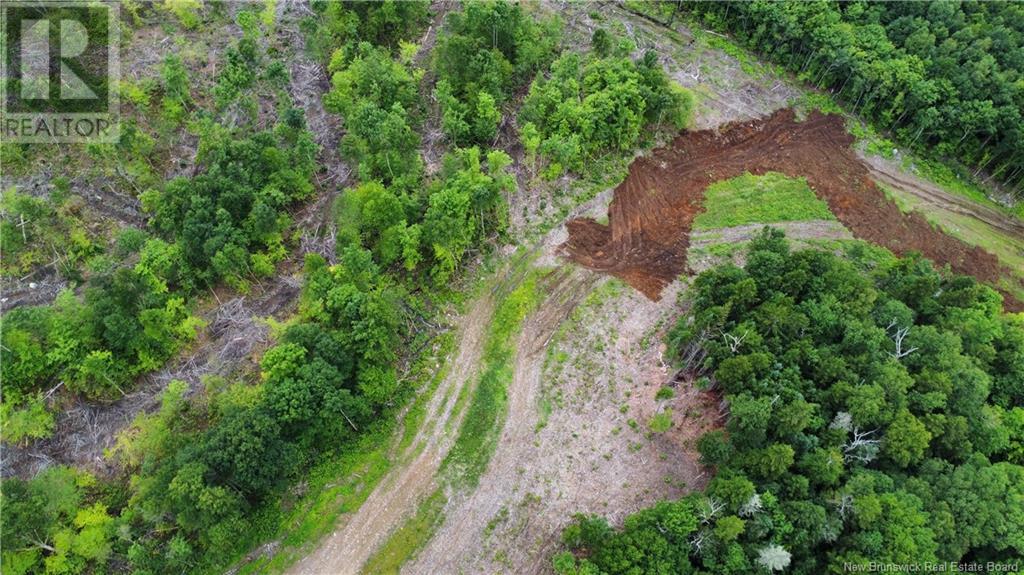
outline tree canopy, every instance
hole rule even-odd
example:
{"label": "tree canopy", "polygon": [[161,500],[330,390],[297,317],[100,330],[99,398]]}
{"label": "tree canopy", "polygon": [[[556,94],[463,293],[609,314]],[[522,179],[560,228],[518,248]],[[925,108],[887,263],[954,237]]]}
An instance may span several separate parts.
{"label": "tree canopy", "polygon": [[845,2],[822,0],[813,2],[686,2],[684,8],[713,28],[729,31],[751,48],[797,73],[802,79],[832,91],[852,107],[853,112],[876,120],[881,128],[891,130],[908,146],[932,148],[941,155],[955,158],[1009,185],[1019,194],[1024,186],[1024,71],[1024,10],[1018,2]]}
{"label": "tree canopy", "polygon": [[548,163],[544,173],[552,178],[567,170],[581,172],[587,159],[604,152],[629,150],[636,146],[645,127],[651,125],[673,125],[679,130],[689,122],[693,104],[691,93],[669,80],[653,51],[646,52],[638,62],[629,57],[630,44],[618,47],[613,55],[601,55],[598,51],[585,56],[568,51],[552,63],[549,77],[538,77],[531,85],[519,115],[522,143],[529,157],[535,162],[539,155]]}
{"label": "tree canopy", "polygon": [[1003,314],[999,294],[967,277],[947,275],[920,258],[848,261],[828,251],[791,251],[780,232],[767,229],[751,244],[744,269],[728,263],[699,275],[693,285],[692,314],[682,319],[669,336],[675,350],[697,345],[708,353],[702,364],[687,367],[704,374],[729,404],[725,430],[708,432],[698,443],[703,463],[716,472],[706,489],[674,502],[665,502],[627,518],[621,531],[612,530],[602,517],[580,517],[563,535],[575,555],[565,552],[554,559],[560,573],[748,573],[759,569],[809,574],[843,570],[845,565],[973,560],[1007,562],[1024,553],[1024,520],[1019,501],[1024,494],[1024,469],[1017,445],[1024,400],[1019,384],[1024,376],[1024,326],[1019,315]]}
{"label": "tree canopy", "polygon": [[455,145],[489,144],[494,140],[501,118],[500,108],[516,89],[555,58],[560,37],[561,25],[557,17],[549,16],[536,19],[526,12],[522,4],[499,0],[466,3],[463,10],[449,15],[434,52],[434,66],[437,76],[435,96],[440,106],[443,130]]}

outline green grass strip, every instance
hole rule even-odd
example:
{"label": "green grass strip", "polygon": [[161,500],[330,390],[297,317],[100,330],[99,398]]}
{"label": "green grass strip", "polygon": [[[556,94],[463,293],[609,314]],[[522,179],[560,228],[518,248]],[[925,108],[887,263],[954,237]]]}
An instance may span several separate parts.
{"label": "green grass strip", "polygon": [[416,513],[395,532],[388,539],[374,554],[363,567],[362,572],[377,575],[398,573],[403,565],[415,556],[443,522],[446,499],[443,488],[439,488],[420,504]]}
{"label": "green grass strip", "polygon": [[[493,315],[485,337],[481,373],[474,392],[468,393],[469,386],[463,387],[459,401],[470,401],[453,447],[442,463],[439,475],[442,485],[421,503],[417,510],[371,557],[363,567],[362,573],[396,573],[423,548],[443,522],[447,488],[464,489],[475,487],[495,450],[507,414],[508,388],[514,374],[515,340],[526,318],[540,303],[542,296],[538,281],[548,271],[531,269],[515,289],[502,298]],[[532,259],[527,258],[514,267],[529,265]]]}
{"label": "green grass strip", "polygon": [[538,277],[542,272],[533,269],[518,287],[506,296],[497,307],[490,325],[484,346],[481,375],[467,412],[462,422],[454,445],[442,464],[441,473],[454,486],[460,488],[474,488],[485,469],[496,446],[507,410],[508,386],[512,379],[514,371],[513,361],[515,354],[514,336],[518,334],[526,317],[539,303],[541,296],[538,286]]}
{"label": "green grass strip", "polygon": [[795,179],[776,172],[770,172],[762,176],[747,174],[712,184],[706,189],[704,203],[706,211],[698,215],[694,223],[694,229],[708,229],[732,227],[756,223],[769,223],[816,220],[835,220],[826,203],[818,198],[803,179]]}

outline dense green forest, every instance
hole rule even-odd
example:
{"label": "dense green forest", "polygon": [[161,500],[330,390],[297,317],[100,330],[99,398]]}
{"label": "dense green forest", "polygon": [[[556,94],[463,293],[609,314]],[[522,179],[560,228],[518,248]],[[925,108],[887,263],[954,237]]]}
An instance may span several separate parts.
{"label": "dense green forest", "polygon": [[646,51],[638,62],[628,56],[635,47],[628,39],[615,47],[605,29],[598,28],[592,38],[593,52],[584,56],[568,51],[552,64],[550,75],[536,79],[530,87],[519,115],[522,143],[532,170],[537,173],[539,160],[544,166],[541,172],[546,178],[558,177],[565,169],[578,173],[584,170],[586,160],[611,151],[620,152],[636,148],[645,127],[666,125],[684,129],[692,113],[693,97],[688,91],[671,82],[663,70],[654,51]]}
{"label": "dense green forest", "polygon": [[560,22],[555,16],[548,16],[536,21],[517,3],[468,3],[462,13],[452,15],[445,31],[439,37],[434,55],[437,80],[434,95],[440,105],[444,134],[457,145],[472,143],[487,144],[495,139],[502,116],[500,109],[520,86],[548,64],[557,53],[556,47],[560,39]]}
{"label": "dense green forest", "polygon": [[880,128],[893,132],[904,145],[932,150],[939,155],[960,160],[991,179],[1004,183],[1019,197],[1024,190],[1024,7],[1018,2],[838,2],[823,0],[812,2],[681,2],[666,9],[674,12],[679,7],[712,28],[728,32],[766,58],[787,67],[805,81],[829,90],[849,106],[852,112],[875,120]]}
{"label": "dense green forest", "polygon": [[703,463],[716,472],[705,490],[640,511],[626,519],[619,531],[597,516],[579,517],[563,534],[572,552],[557,555],[553,563],[559,573],[744,573],[781,571],[804,574],[836,573],[869,563],[918,564],[958,561],[1011,562],[1024,554],[1024,518],[1019,511],[1024,488],[1024,322],[1020,315],[1002,313],[1000,295],[970,278],[938,272],[926,259],[871,256],[868,250],[855,249],[848,259],[820,250],[791,251],[781,232],[767,229],[751,244],[745,267],[726,264],[699,275],[692,287],[693,310],[672,331],[668,341],[679,357],[697,358],[686,373],[720,395],[729,408],[724,428],[704,434],[698,443]]}

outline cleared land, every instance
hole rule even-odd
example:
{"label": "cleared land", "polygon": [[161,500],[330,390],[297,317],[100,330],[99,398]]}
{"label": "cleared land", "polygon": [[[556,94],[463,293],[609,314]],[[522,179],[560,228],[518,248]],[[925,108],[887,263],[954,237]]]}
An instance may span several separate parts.
{"label": "cleared land", "polygon": [[730,123],[719,130],[704,130],[681,134],[673,143],[633,162],[626,180],[617,187],[608,211],[607,226],[587,217],[568,222],[569,238],[564,247],[570,258],[583,266],[620,277],[649,297],[657,299],[665,286],[686,269],[686,253],[695,217],[702,212],[704,191],[711,183],[746,173],[763,174],[774,171],[793,177],[803,177],[854,236],[881,245],[900,255],[916,251],[940,264],[948,264],[955,272],[972,275],[1002,291],[1008,310],[1024,309],[1022,302],[1000,284],[1011,271],[992,254],[934,228],[919,212],[903,213],[872,180],[868,168],[857,157],[841,117],[812,112],[805,121],[798,122],[793,111],[787,108],[755,121]]}

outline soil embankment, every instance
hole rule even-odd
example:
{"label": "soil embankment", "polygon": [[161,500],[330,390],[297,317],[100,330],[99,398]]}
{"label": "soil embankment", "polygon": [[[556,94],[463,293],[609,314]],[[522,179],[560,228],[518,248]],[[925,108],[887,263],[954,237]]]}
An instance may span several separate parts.
{"label": "soil embankment", "polygon": [[[757,120],[730,123],[718,129],[682,133],[670,144],[634,161],[627,177],[617,188],[608,210],[607,226],[587,217],[568,222],[569,238],[563,247],[570,258],[583,266],[620,277],[652,299],[658,299],[663,288],[686,269],[686,256],[693,219],[702,209],[704,191],[710,183],[748,173],[759,175],[772,171],[803,178],[854,236],[883,246],[900,255],[915,251],[941,265],[948,264],[954,272],[973,276],[993,286],[1009,276],[1009,271],[994,255],[936,229],[918,212],[903,213],[873,182],[869,168],[857,157],[841,117],[813,112],[805,121],[797,121],[793,111],[786,109]],[[1007,309],[1024,310],[1024,304],[1002,289]]]}

